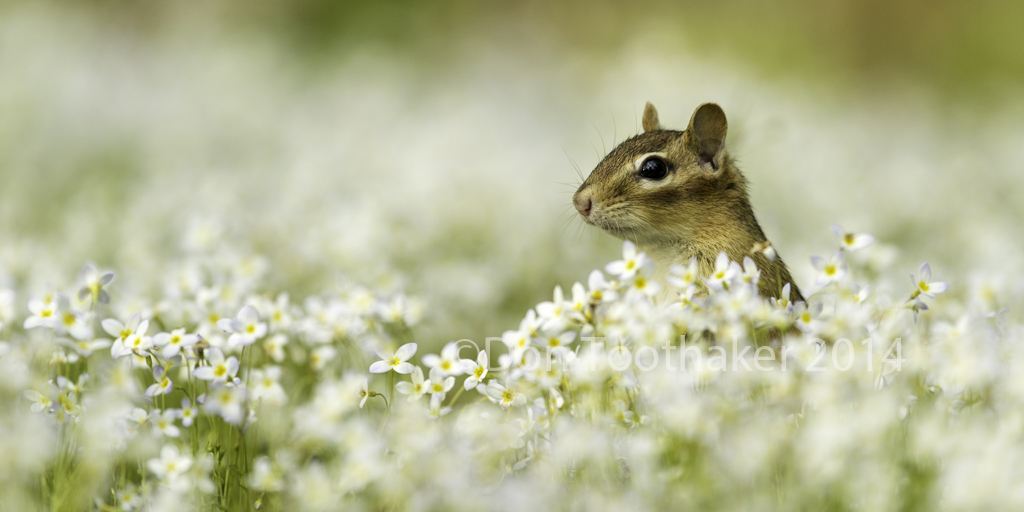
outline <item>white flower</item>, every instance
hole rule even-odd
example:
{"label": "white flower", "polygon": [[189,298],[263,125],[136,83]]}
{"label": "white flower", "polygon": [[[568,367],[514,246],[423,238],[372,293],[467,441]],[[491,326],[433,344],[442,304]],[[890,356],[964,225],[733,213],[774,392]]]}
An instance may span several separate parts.
{"label": "white flower", "polygon": [[447,391],[451,390],[454,385],[455,378],[451,376],[445,377],[445,373],[438,368],[436,367],[431,369],[429,377],[428,391],[433,397],[440,396],[439,400],[443,400]]}
{"label": "white flower", "polygon": [[222,331],[230,335],[227,344],[231,348],[250,345],[267,334],[267,325],[261,321],[260,315],[257,309],[251,305],[247,305],[240,310],[236,318],[232,319],[228,318],[218,320],[217,325]]}
{"label": "white flower", "polygon": [[536,312],[544,327],[563,328],[568,324],[567,312],[572,310],[572,303],[565,301],[563,292],[560,286],[556,286],[553,295],[553,300],[540,303],[536,306]]}
{"label": "white flower", "polygon": [[554,387],[549,388],[549,393],[548,406],[552,409],[557,410],[562,408],[564,404],[564,399],[560,392]]}
{"label": "white flower", "polygon": [[103,329],[115,339],[111,347],[111,355],[114,359],[133,353],[139,356],[141,351],[149,348],[150,338],[145,335],[149,325],[149,320],[142,320],[141,313],[133,313],[124,324],[113,318],[104,319],[101,323]]}
{"label": "white flower", "polygon": [[743,282],[755,287],[758,285],[760,275],[760,271],[757,267],[753,259],[749,257],[744,257],[741,277]]}
{"label": "white flower", "polygon": [[58,310],[56,314],[60,321],[55,325],[59,332],[66,332],[74,338],[78,340],[85,340],[93,338],[93,331],[91,325],[91,315],[73,310],[68,300],[65,296],[61,295],[57,298]]}
{"label": "white flower", "polygon": [[443,399],[443,394],[441,395],[433,395],[430,400],[429,417],[433,419],[437,419],[451,412],[451,407],[440,407]]}
{"label": "white flower", "polygon": [[132,427],[134,427],[134,432],[150,422],[150,414],[142,408],[133,408],[129,414],[127,419]]}
{"label": "white flower", "polygon": [[198,411],[192,404],[188,398],[183,398],[181,404],[180,417],[183,426],[190,427],[195,419],[198,415]]}
{"label": "white flower", "polygon": [[507,409],[513,406],[522,406],[527,402],[527,398],[524,394],[516,392],[510,388],[507,388],[496,380],[491,380],[488,384],[486,388],[487,395],[492,401],[500,405],[503,409]]}
{"label": "white flower", "polygon": [[871,288],[869,284],[856,289],[855,299],[857,303],[863,303],[869,298]]}
{"label": "white flower", "polygon": [[507,331],[502,336],[502,341],[508,348],[513,358],[518,358],[532,343],[532,339],[529,332],[520,329]]}
{"label": "white flower", "polygon": [[127,512],[131,511],[144,504],[144,499],[139,493],[139,491],[134,484],[129,482],[124,489],[121,490],[114,493],[115,499],[120,505],[121,510]]}
{"label": "white flower", "polygon": [[741,269],[738,263],[731,261],[725,252],[720,252],[716,258],[715,268],[710,276],[704,279],[708,286],[714,290],[723,290],[741,273]]}
{"label": "white flower", "polygon": [[193,373],[199,379],[221,383],[227,382],[237,374],[239,367],[239,362],[235,356],[226,358],[221,350],[215,347],[211,347],[205,351],[205,358],[210,366],[201,366],[196,368]]}
{"label": "white flower", "polygon": [[755,255],[759,252],[763,254],[768,261],[773,262],[777,259],[777,254],[775,250],[770,241],[766,241],[755,244],[752,249],[750,254]]}
{"label": "white flower", "polygon": [[417,348],[417,343],[409,343],[402,346],[395,352],[391,352],[387,350],[378,349],[374,350],[381,360],[373,363],[368,370],[372,373],[384,373],[393,370],[398,373],[403,374],[408,374],[413,372],[414,368],[412,364],[407,361],[415,355]]}
{"label": "white flower", "polygon": [[683,291],[679,293],[680,301],[679,303],[682,308],[698,308],[701,306],[699,299],[694,301],[694,295],[696,292],[696,285],[690,285]]}
{"label": "white flower", "polygon": [[32,412],[41,412],[49,409],[52,404],[52,400],[38,391],[32,390],[24,390],[24,396],[28,399],[33,402],[30,408]]}
{"label": "white flower", "polygon": [[418,400],[428,389],[430,385],[430,381],[425,381],[421,367],[415,367],[411,377],[411,382],[398,382],[396,385],[396,390],[405,395],[409,395],[408,402],[413,402]]}
{"label": "white flower", "polygon": [[164,358],[169,359],[179,354],[182,349],[194,346],[199,341],[199,336],[194,334],[190,335],[186,333],[186,328],[181,328],[170,331],[170,333],[165,332],[160,333],[153,337],[153,342],[155,346],[161,348],[161,352]]}
{"label": "white flower", "polygon": [[415,325],[421,319],[421,308],[419,304],[414,301],[409,300],[404,294],[398,293],[393,296],[389,301],[377,303],[377,313],[380,318],[386,322],[393,323],[401,322],[409,326]]}
{"label": "white flower", "polygon": [[468,376],[464,382],[464,389],[469,390],[474,388],[481,383],[482,383],[488,372],[489,360],[486,351],[480,351],[476,361],[466,359],[462,360],[463,370]]}
{"label": "white flower", "polygon": [[323,369],[326,363],[334,359],[337,355],[337,350],[332,346],[326,345],[317,348],[310,353],[309,360],[309,364],[312,369],[316,371]]}
{"label": "white flower", "polygon": [[848,270],[848,265],[846,264],[843,251],[836,251],[828,261],[817,255],[811,257],[812,264],[818,272],[816,279],[816,285],[823,286],[834,282],[838,282],[845,278]]}
{"label": "white flower", "polygon": [[770,297],[770,303],[780,310],[791,311],[794,307],[790,300],[791,288],[791,283],[786,283],[782,289],[779,297]]}
{"label": "white flower", "polygon": [[203,403],[204,410],[212,414],[218,415],[227,422],[232,424],[239,425],[246,419],[247,413],[244,403],[246,394],[245,388],[241,386],[233,386],[231,387],[220,385],[211,389]]}
{"label": "white flower", "polygon": [[668,283],[677,288],[684,289],[692,285],[695,285],[699,276],[699,269],[697,260],[694,256],[685,267],[680,265],[672,265],[669,270],[669,275],[667,279]]}
{"label": "white flower", "polygon": [[166,372],[163,366],[158,365],[153,368],[153,377],[156,382],[148,387],[145,393],[146,396],[151,397],[168,394],[172,392],[174,387],[171,379],[166,374]]}
{"label": "white flower", "polygon": [[28,307],[31,314],[25,321],[23,327],[29,329],[39,327],[44,327],[55,328],[58,322],[57,315],[57,305],[55,300],[46,301],[39,299],[33,299],[29,301]]}
{"label": "white flower", "polygon": [[82,390],[82,388],[89,379],[89,373],[84,373],[79,376],[78,382],[75,382],[63,376],[57,376],[57,384],[58,388],[66,392],[71,396],[76,396],[80,394]]}
{"label": "white flower", "polygon": [[58,340],[59,343],[73,349],[82,357],[90,357],[94,351],[106,348],[112,345],[109,340],[97,338],[91,341],[86,341],[78,340],[76,341],[65,339]]}
{"label": "white flower", "polygon": [[801,330],[805,332],[815,332],[821,329],[821,322],[817,319],[820,315],[823,308],[823,304],[819,302],[809,306],[804,302],[798,302],[794,308],[793,312],[796,326]]}
{"label": "white flower", "polygon": [[178,416],[179,411],[172,409],[162,411],[158,410],[152,411],[150,415],[150,421],[153,426],[154,431],[154,435],[159,436],[161,435],[169,437],[176,438],[180,436],[180,431],[174,423]]}
{"label": "white flower", "polygon": [[50,365],[62,365],[72,363],[79,361],[79,355],[76,353],[67,354],[62,350],[57,350],[52,353],[50,361]]}
{"label": "white flower", "polygon": [[638,252],[634,243],[628,240],[623,243],[623,259],[612,262],[606,265],[605,270],[610,274],[617,276],[620,280],[625,281],[630,279],[643,267],[648,265],[650,261],[644,252]]}
{"label": "white flower", "polygon": [[627,292],[638,293],[650,297],[655,296],[660,290],[660,284],[650,279],[650,277],[653,272],[653,265],[649,264],[641,267],[630,279],[626,280],[629,284],[629,288]]}
{"label": "white flower", "polygon": [[570,307],[573,312],[578,313],[581,319],[585,317],[586,309],[590,302],[590,296],[587,291],[581,283],[577,282],[572,286],[572,298],[570,302]]}
{"label": "white flower", "polygon": [[250,487],[256,490],[268,492],[280,491],[284,488],[284,484],[281,472],[275,469],[271,461],[268,457],[263,456],[256,460],[253,470],[248,477],[248,482]]}
{"label": "white flower", "polygon": [[278,363],[284,362],[285,356],[284,346],[288,343],[288,338],[285,334],[275,334],[267,338],[264,343],[265,350],[272,360]]}
{"label": "white flower", "polygon": [[433,354],[427,354],[421,357],[424,365],[430,368],[439,368],[444,374],[455,376],[462,374],[463,367],[459,358],[459,349],[458,342],[453,341],[446,344],[443,348],[440,356]]}
{"label": "white flower", "polygon": [[931,272],[929,264],[925,262],[920,267],[917,275],[911,274],[911,280],[916,289],[915,295],[920,294],[933,298],[938,294],[942,293],[948,289],[946,282],[929,282],[931,278]]}
{"label": "white flower", "polygon": [[603,273],[599,270],[595,269],[588,275],[588,291],[590,296],[590,300],[594,303],[598,303],[617,300],[618,295],[611,283],[607,282]]}
{"label": "white flower", "polygon": [[80,278],[84,284],[78,291],[78,300],[83,301],[89,298],[94,302],[105,304],[109,304],[109,294],[104,288],[114,280],[115,274],[110,271],[100,273],[95,266],[90,263],[86,263],[82,268]]}
{"label": "white flower", "polygon": [[851,251],[855,251],[864,248],[871,244],[874,240],[873,236],[865,233],[857,234],[845,231],[839,224],[832,224],[831,229],[837,239],[840,243],[841,248]]}
{"label": "white flower", "polygon": [[262,369],[253,369],[249,378],[249,386],[252,391],[252,399],[254,402],[262,399],[265,403],[276,406],[284,405],[287,401],[287,394],[279,382],[281,375],[281,368],[276,366],[268,366]]}
{"label": "white flower", "polygon": [[544,335],[540,339],[540,343],[545,344],[551,353],[562,353],[568,350],[567,346],[574,341],[577,335],[575,331],[570,330],[562,332],[555,330],[545,331]]}
{"label": "white flower", "polygon": [[276,332],[288,329],[292,324],[292,318],[291,309],[289,303],[289,295],[286,293],[279,294],[274,302],[269,304],[269,309],[270,313],[268,319],[270,330]]}
{"label": "white flower", "polygon": [[180,453],[177,447],[172,444],[167,444],[162,447],[159,458],[151,459],[147,461],[147,466],[156,477],[162,480],[173,480],[182,475],[191,467],[192,461],[190,457]]}
{"label": "white flower", "polygon": [[[371,395],[371,393],[369,390],[369,379],[365,378],[359,383],[359,399],[360,397],[359,405],[360,409],[364,407],[366,402]],[[422,379],[422,373],[421,376]]]}

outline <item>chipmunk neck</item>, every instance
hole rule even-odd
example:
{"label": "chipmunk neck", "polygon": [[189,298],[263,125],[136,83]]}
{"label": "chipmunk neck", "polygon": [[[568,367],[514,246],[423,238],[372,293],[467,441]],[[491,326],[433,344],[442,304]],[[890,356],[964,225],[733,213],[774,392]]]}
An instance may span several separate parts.
{"label": "chipmunk neck", "polygon": [[[766,238],[755,218],[748,202],[744,200],[741,205],[729,210],[728,214],[709,216],[711,222],[690,228],[684,228],[668,237],[637,245],[640,249],[645,251],[655,264],[654,279],[662,285],[662,295],[671,300],[674,291],[670,291],[667,282],[668,270],[674,265],[687,265],[692,258],[697,259],[701,277],[706,277],[712,274],[718,254],[724,251],[732,261],[742,262],[745,256],[753,257],[764,275],[772,263],[759,254],[751,254],[755,245],[765,242]],[[707,294],[705,289],[701,295]]]}
{"label": "chipmunk neck", "polygon": [[[765,243],[767,239],[755,216],[746,191],[745,179],[734,167],[727,170],[731,174],[719,194],[715,194],[693,210],[699,213],[699,219],[688,225],[681,225],[657,238],[641,242],[637,245],[656,263],[653,278],[663,287],[657,302],[673,301],[676,291],[666,283],[670,268],[674,265],[687,265],[692,257],[697,259],[701,277],[711,276],[718,253],[725,252],[732,261],[741,262],[748,256],[752,258],[761,272],[759,291],[764,298],[779,296],[782,285],[792,282],[791,276],[780,258],[770,262],[762,252],[753,250],[756,245]],[[791,293],[793,300],[803,300],[794,282]],[[698,295],[707,295],[707,289],[698,285]]]}

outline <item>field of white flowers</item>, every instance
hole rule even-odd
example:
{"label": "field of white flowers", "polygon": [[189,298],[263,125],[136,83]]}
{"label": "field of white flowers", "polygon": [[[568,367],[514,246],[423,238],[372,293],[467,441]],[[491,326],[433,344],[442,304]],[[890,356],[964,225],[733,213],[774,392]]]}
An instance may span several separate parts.
{"label": "field of white flowers", "polygon": [[[1024,355],[1021,202],[1024,127],[1010,107],[979,122],[969,114],[938,117],[924,103],[870,104],[763,81],[727,63],[680,53],[652,54],[645,36],[603,57],[469,44],[439,72],[374,46],[307,70],[281,48],[183,18],[176,29],[140,33],[114,30],[82,12],[18,5],[0,19],[0,510],[905,510],[1014,510],[1024,507]],[[742,262],[721,261],[722,277],[704,283],[682,267],[673,275],[681,300],[666,307],[652,305],[648,261],[626,244],[589,230],[567,212],[575,185],[616,142],[636,131],[638,108],[649,100],[658,105],[664,125],[682,127],[695,104],[717,100],[730,116],[730,148],[752,183],[753,202],[766,231],[808,297],[807,303],[764,302],[750,291],[759,276]]]}

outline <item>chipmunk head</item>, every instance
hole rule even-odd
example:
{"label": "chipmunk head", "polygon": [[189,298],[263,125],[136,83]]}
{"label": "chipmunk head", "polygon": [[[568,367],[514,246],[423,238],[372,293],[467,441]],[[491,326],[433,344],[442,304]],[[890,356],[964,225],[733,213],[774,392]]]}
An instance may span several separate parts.
{"label": "chipmunk head", "polygon": [[669,243],[689,240],[706,230],[727,229],[738,210],[749,210],[744,177],[733,166],[724,146],[727,129],[726,115],[718,105],[711,103],[702,104],[695,110],[685,131],[663,129],[659,123],[657,110],[648,102],[643,115],[643,132],[621,143],[598,164],[574,195],[574,205],[587,224],[594,225],[617,237],[641,243]]}

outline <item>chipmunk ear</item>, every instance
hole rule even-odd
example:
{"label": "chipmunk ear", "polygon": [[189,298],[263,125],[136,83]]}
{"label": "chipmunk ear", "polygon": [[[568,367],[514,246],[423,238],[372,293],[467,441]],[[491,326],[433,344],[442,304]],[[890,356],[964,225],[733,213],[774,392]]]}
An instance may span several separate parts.
{"label": "chipmunk ear", "polygon": [[723,110],[715,103],[706,103],[701,105],[694,111],[687,129],[688,135],[688,141],[692,149],[697,152],[702,162],[711,163],[713,168],[717,169],[716,157],[723,149],[727,131],[727,121]]}
{"label": "chipmunk ear", "polygon": [[645,132],[648,132],[661,129],[658,114],[654,106],[649,102],[647,102],[644,111],[642,119],[642,125]]}

